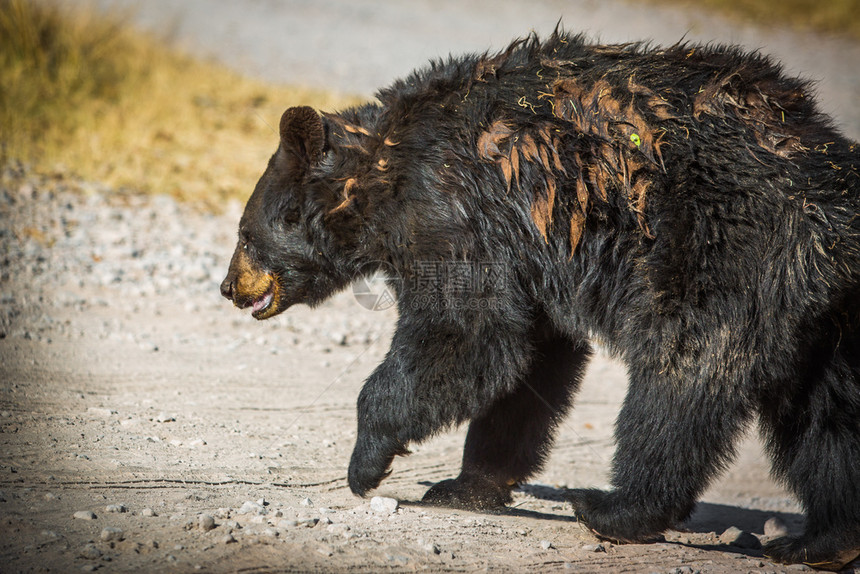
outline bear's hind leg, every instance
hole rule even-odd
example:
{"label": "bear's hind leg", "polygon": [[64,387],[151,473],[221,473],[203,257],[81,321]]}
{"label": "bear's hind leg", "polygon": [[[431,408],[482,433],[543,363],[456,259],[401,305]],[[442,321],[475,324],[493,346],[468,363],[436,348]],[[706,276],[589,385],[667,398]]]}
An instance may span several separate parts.
{"label": "bear's hind leg", "polygon": [[704,381],[692,375],[686,381],[668,377],[663,372],[649,371],[635,365],[631,370],[629,390],[616,424],[616,450],[613,461],[612,480],[614,490],[607,492],[595,489],[580,489],[572,491],[569,497],[578,518],[600,537],[618,542],[651,542],[665,530],[688,517],[707,484],[733,457],[736,438],[748,422],[749,410],[737,389],[723,388],[716,380]]}
{"label": "bear's hind leg", "polygon": [[775,560],[788,563],[804,563],[819,568],[837,570],[860,556],[860,341],[855,340],[853,345],[843,345],[842,351],[815,353],[829,362],[824,365],[813,366],[805,384],[797,388],[795,393],[777,392],[763,398],[761,422],[768,448],[774,458],[774,474],[785,482],[799,498],[807,513],[805,533],[799,537],[783,537],[768,543],[763,550],[765,554]]}
{"label": "bear's hind leg", "polygon": [[545,339],[537,344],[531,371],[512,393],[500,398],[485,412],[471,422],[465,444],[461,472],[458,477],[437,483],[423,496],[425,502],[444,506],[473,509],[488,509],[501,507],[511,501],[511,491],[515,485],[538,472],[548,456],[557,425],[570,407],[591,353],[589,345],[583,341],[574,341],[562,335]]}

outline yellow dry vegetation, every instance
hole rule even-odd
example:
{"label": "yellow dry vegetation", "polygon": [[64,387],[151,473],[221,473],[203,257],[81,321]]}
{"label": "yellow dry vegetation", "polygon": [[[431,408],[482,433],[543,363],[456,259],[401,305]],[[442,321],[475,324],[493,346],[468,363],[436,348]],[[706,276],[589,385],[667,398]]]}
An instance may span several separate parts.
{"label": "yellow dry vegetation", "polygon": [[28,163],[41,172],[67,172],[116,187],[146,192],[165,193],[218,207],[228,197],[246,198],[277,144],[276,132],[281,112],[288,106],[302,104],[330,110],[359,102],[355,99],[317,90],[272,85],[244,77],[222,66],[187,57],[164,41],[133,29],[126,16],[69,6],[58,1],[0,0],[0,163],[16,160]]}
{"label": "yellow dry vegetation", "polygon": [[698,10],[706,10],[719,13],[730,18],[762,27],[790,27],[800,30],[814,31],[823,34],[840,36],[854,40],[860,40],[860,0],[635,0],[662,4],[675,5]]}

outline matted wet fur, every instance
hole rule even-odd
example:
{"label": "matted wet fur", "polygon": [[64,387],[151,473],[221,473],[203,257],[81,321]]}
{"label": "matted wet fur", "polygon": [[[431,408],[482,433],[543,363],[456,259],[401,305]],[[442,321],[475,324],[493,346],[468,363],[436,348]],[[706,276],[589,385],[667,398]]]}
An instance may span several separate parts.
{"label": "matted wet fur", "polygon": [[349,486],[360,496],[377,487],[406,448],[458,423],[470,422],[460,476],[431,487],[425,501],[481,509],[508,503],[512,487],[539,471],[550,450],[556,426],[569,409],[591,351],[588,340],[597,336],[629,367],[629,390],[617,423],[611,491],[578,490],[571,493],[577,516],[600,536],[617,541],[647,541],[686,518],[707,485],[733,459],[735,442],[748,423],[757,422],[772,458],[774,475],[796,494],[807,512],[806,532],[769,543],[764,552],[776,560],[836,569],[860,555],[860,152],[817,110],[809,84],[786,76],[769,58],[730,47],[683,44],[657,49],[644,44],[596,45],[558,31],[544,41],[531,36],[494,55],[472,55],[433,63],[378,93],[378,102],[322,116],[310,108],[290,108],[281,121],[281,141],[242,216],[237,253],[222,287],[223,295],[265,319],[297,303],[318,304],[360,275],[383,267],[395,276],[399,320],[387,357],[368,379],[358,398],[358,437],[349,467]]}

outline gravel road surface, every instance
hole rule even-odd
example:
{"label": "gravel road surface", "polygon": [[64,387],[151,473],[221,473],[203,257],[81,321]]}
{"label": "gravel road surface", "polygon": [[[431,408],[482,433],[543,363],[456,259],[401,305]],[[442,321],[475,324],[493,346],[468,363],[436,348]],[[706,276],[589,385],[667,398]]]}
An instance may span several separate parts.
{"label": "gravel road surface", "polygon": [[[392,476],[379,489],[380,501],[352,497],[344,481],[355,428],[354,403],[362,382],[386,352],[396,311],[367,311],[348,291],[314,312],[301,307],[260,324],[222,300],[217,290],[232,251],[241,205],[227,205],[223,214],[202,213],[165,196],[141,197],[63,174],[37,175],[20,166],[6,166],[0,178],[0,572],[169,572],[398,571],[793,572],[806,567],[774,565],[760,555],[760,541],[803,525],[795,500],[768,477],[767,462],[753,433],[741,447],[737,462],[706,494],[690,522],[658,544],[615,546],[598,541],[572,521],[565,487],[604,486],[613,449],[612,428],[627,383],[623,367],[600,355],[593,363],[573,414],[564,422],[547,470],[517,493],[512,508],[496,515],[422,507],[418,501],[428,484],[457,474],[464,433],[461,428],[417,447],[409,458],[397,459]],[[500,47],[532,29],[546,34],[562,16],[566,26],[611,41],[651,38],[663,44],[687,38],[742,43],[777,55],[791,71],[819,80],[822,104],[855,140],[860,138],[860,46],[815,36],[737,27],[711,17],[606,1],[488,2],[250,1],[246,3],[150,0],[137,6],[139,24],[171,34],[179,45],[263,78],[366,94],[435,55]]]}

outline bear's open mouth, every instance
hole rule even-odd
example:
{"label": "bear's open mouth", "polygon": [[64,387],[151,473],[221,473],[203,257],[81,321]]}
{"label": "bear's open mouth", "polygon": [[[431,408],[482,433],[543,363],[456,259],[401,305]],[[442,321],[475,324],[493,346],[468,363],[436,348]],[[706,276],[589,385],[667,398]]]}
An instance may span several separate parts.
{"label": "bear's open mouth", "polygon": [[267,317],[273,305],[275,297],[274,287],[276,282],[272,281],[267,291],[261,296],[252,302],[252,316],[258,319],[262,319]]}

